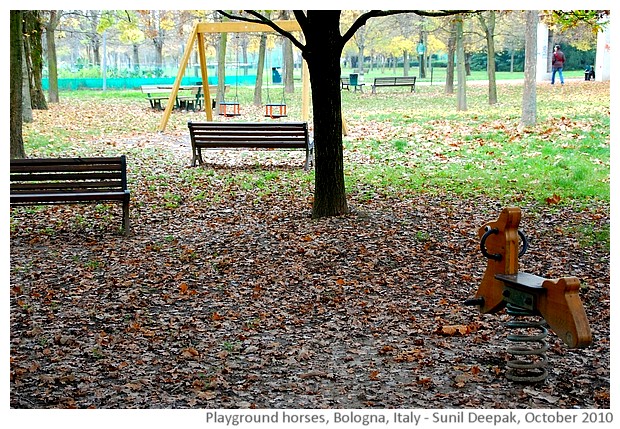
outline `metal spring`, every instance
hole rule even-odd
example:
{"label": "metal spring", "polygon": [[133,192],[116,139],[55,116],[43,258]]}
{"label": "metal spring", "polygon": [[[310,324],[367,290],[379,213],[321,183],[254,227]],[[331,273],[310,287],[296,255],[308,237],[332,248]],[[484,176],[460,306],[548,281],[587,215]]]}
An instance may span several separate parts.
{"label": "metal spring", "polygon": [[[508,354],[513,356],[517,359],[508,360],[507,365],[506,377],[512,381],[523,383],[535,383],[544,381],[548,377],[548,372],[546,368],[547,362],[547,357],[545,353],[548,349],[548,345],[545,340],[548,334],[548,331],[545,325],[545,320],[528,310],[509,304],[507,304],[507,314],[515,317],[504,325],[508,328],[515,329],[522,333],[509,334],[507,337],[508,341],[520,343],[520,345],[511,346],[507,350]],[[532,334],[531,330],[538,330],[539,334]]]}

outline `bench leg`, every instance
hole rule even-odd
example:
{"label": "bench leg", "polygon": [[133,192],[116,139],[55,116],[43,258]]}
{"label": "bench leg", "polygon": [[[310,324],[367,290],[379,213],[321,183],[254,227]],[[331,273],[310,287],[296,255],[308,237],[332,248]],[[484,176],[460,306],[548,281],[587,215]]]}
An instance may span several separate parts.
{"label": "bench leg", "polygon": [[193,148],[192,167],[195,167],[197,162],[199,163],[197,164],[203,164],[204,162],[202,158],[201,149],[199,148]]}
{"label": "bench leg", "polygon": [[123,221],[124,235],[127,236],[130,234],[130,215],[129,202],[128,200],[123,202]]}

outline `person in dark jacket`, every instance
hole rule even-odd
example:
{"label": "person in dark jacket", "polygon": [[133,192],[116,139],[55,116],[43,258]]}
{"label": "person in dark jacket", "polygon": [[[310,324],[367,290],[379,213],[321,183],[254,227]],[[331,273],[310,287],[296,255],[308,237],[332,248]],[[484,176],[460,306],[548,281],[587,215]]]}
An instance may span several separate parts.
{"label": "person in dark jacket", "polygon": [[551,82],[552,86],[555,82],[556,73],[558,73],[561,85],[564,85],[563,71],[563,67],[566,60],[564,53],[560,50],[560,45],[556,45],[554,48],[554,51],[552,59],[552,73]]}

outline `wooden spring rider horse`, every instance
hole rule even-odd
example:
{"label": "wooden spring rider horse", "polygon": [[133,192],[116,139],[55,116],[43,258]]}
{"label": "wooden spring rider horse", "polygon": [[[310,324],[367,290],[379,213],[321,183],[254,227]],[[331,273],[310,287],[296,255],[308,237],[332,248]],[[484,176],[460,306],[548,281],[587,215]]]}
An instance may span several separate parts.
{"label": "wooden spring rider horse", "polygon": [[[525,236],[518,229],[521,218],[520,208],[510,207],[504,209],[497,220],[484,225],[477,231],[481,240],[480,247],[483,255],[488,258],[487,267],[474,299],[466,300],[465,305],[479,306],[481,313],[496,313],[508,305],[527,310],[532,314],[542,316],[555,334],[570,348],[583,348],[592,344],[592,335],[585,311],[579,296],[580,281],[574,277],[565,277],[557,279],[547,279],[519,271],[519,257],[525,253],[528,245]],[[524,242],[519,252],[519,237]]]}
{"label": "wooden spring rider horse", "polygon": [[[515,332],[507,336],[507,340],[517,344],[506,349],[509,357],[506,363],[506,377],[511,381],[523,383],[536,383],[544,381],[548,376],[546,352],[549,348],[545,340],[548,334],[547,325],[570,348],[583,348],[591,344],[592,336],[584,308],[578,295],[580,282],[576,277],[565,277],[557,279],[547,279],[531,274],[519,271],[518,258],[524,254],[528,246],[527,238],[518,228],[521,217],[520,208],[505,208],[496,221],[485,224],[478,231],[481,252],[488,260],[486,270],[475,297],[464,301],[466,305],[478,306],[482,313],[497,313],[505,307],[508,314],[514,317],[504,325]],[[523,243],[519,251],[519,237]]]}

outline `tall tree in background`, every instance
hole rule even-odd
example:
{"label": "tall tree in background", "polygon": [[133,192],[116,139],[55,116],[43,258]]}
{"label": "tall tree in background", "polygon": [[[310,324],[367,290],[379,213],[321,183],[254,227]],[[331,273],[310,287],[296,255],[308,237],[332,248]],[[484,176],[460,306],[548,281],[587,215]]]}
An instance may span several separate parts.
{"label": "tall tree in background", "polygon": [[43,26],[40,11],[33,10],[23,11],[23,24],[24,42],[25,58],[27,62],[27,66],[30,89],[30,96],[33,109],[44,110],[48,109],[42,85],[43,65],[43,46],[42,42]]}
{"label": "tall tree in background", "polygon": [[[284,64],[283,65],[283,78],[284,88],[286,93],[294,93],[294,63],[293,48],[291,40],[287,38],[283,38],[283,43],[282,47]],[[286,20],[290,20],[290,14],[288,10],[284,10],[282,13],[282,19]]]}
{"label": "tall tree in background", "polygon": [[[282,29],[257,11],[246,11],[247,15],[235,15],[220,10],[219,13],[232,19],[266,24],[289,39],[301,52],[308,65],[310,77],[314,124],[315,164],[315,189],[312,213],[313,218],[343,215],[349,212],[346,196],[344,174],[340,79],[341,71],[340,60],[345,44],[352,38],[356,31],[372,18],[400,14],[408,11],[370,11],[361,14],[342,35],[340,29],[340,10],[295,10],[294,14],[302,30],[305,40],[305,45],[289,32]],[[409,11],[422,16],[445,16],[461,13],[458,11]]]}
{"label": "tall tree in background", "polygon": [[465,57],[463,35],[463,15],[458,15],[455,21],[456,27],[456,45],[457,85],[457,110],[462,111],[467,110],[466,87],[466,76]]}
{"label": "tall tree in background", "polygon": [[527,10],[526,15],[525,44],[524,86],[523,92],[522,107],[521,126],[532,126],[536,124],[536,70],[537,38],[538,10]]}
{"label": "tall tree in background", "polygon": [[24,146],[22,132],[22,75],[23,33],[22,29],[23,13],[21,10],[11,10],[10,13],[10,114],[10,159],[25,158]]}
{"label": "tall tree in background", "polygon": [[220,37],[218,51],[218,84],[217,88],[216,97],[217,109],[219,110],[219,102],[225,99],[225,95],[226,59],[228,37],[228,33],[220,33]]}
{"label": "tall tree in background", "polygon": [[48,64],[48,101],[51,103],[59,103],[58,77],[55,38],[55,31],[60,21],[61,11],[57,10],[51,10],[47,12],[47,19],[44,24],[46,37],[47,54]]}
{"label": "tall tree in background", "polygon": [[455,66],[456,42],[456,19],[451,19],[449,28],[448,49],[448,53],[446,73],[445,92],[447,94],[454,94],[454,74]]}
{"label": "tall tree in background", "polygon": [[88,43],[87,44],[89,60],[92,64],[97,66],[101,65],[101,57],[100,53],[101,41],[101,36],[98,30],[101,15],[101,11],[95,10],[87,10],[83,12],[86,19],[80,21],[84,34],[87,38]]}
{"label": "tall tree in background", "polygon": [[175,23],[174,23],[172,11],[150,10],[152,11],[139,11],[140,17],[144,26],[144,32],[147,38],[151,40],[155,49],[155,59],[156,67],[163,70],[163,48],[168,31],[174,28]]}
{"label": "tall tree in background", "polygon": [[492,105],[497,103],[496,67],[495,60],[495,47],[494,38],[496,19],[496,12],[492,10],[484,14],[479,14],[478,17],[479,22],[483,30],[485,36],[487,51],[487,62],[488,86],[488,102]]}
{"label": "tall tree in background", "polygon": [[22,117],[23,123],[29,123],[33,122],[33,112],[31,99],[30,94],[30,84],[28,76],[27,63],[25,56],[25,51],[22,43],[22,67],[21,65],[22,73]]}
{"label": "tall tree in background", "polygon": [[267,39],[267,33],[261,33],[260,38],[259,45],[258,58],[257,71],[256,82],[254,92],[254,105],[258,106],[262,106],[262,86],[264,75],[265,62]]}

